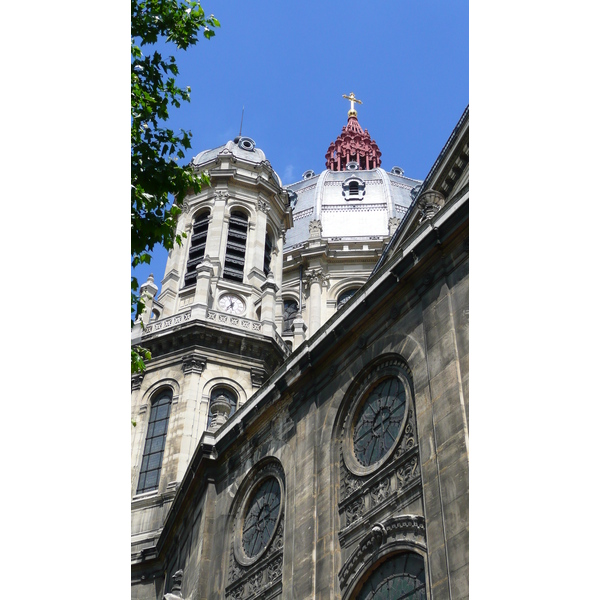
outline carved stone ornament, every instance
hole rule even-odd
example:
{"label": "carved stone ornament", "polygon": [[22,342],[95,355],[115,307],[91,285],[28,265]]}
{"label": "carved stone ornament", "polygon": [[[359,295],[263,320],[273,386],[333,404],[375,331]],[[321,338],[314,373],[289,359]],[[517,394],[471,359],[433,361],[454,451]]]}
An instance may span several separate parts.
{"label": "carved stone ornament", "polygon": [[132,376],[131,381],[131,391],[139,390],[143,381],[144,375],[143,371],[142,373],[137,374]]}
{"label": "carved stone ornament", "polygon": [[398,227],[400,223],[401,219],[397,217],[390,217],[388,221],[388,225],[389,233],[391,236],[395,232]]}
{"label": "carved stone ornament", "polygon": [[172,591],[168,593],[163,596],[163,600],[183,600],[183,597],[181,593],[181,589],[183,577],[183,570],[179,569],[172,577],[173,581]]}
{"label": "carved stone ornament", "polygon": [[445,197],[441,192],[431,189],[429,189],[420,196],[418,203],[418,207],[422,214],[421,222],[427,219],[431,219],[445,204]]}
{"label": "carved stone ornament", "polygon": [[305,289],[309,289],[313,282],[317,282],[323,286],[328,284],[330,279],[329,274],[325,274],[321,268],[315,268],[309,269],[305,272],[304,282]]}
{"label": "carved stone ornament", "polygon": [[206,366],[207,359],[204,357],[192,354],[184,357],[182,361],[182,366],[184,374],[193,373],[201,374]]}
{"label": "carved stone ornament", "polygon": [[340,571],[338,577],[342,591],[358,578],[366,565],[372,564],[374,559],[378,559],[387,552],[392,552],[400,548],[425,550],[426,533],[424,517],[419,515],[404,515],[400,516],[392,516],[380,523],[376,523],[361,541]]}
{"label": "carved stone ornament", "polygon": [[309,222],[309,238],[320,238],[322,235],[322,224],[320,220],[314,220]]}
{"label": "carved stone ornament", "polygon": [[258,201],[258,209],[266,214],[267,213],[269,212],[270,208],[269,203],[264,200],[259,198]]}
{"label": "carved stone ornament", "polygon": [[228,191],[224,190],[218,190],[215,192],[215,196],[217,200],[222,200],[226,201],[229,197],[229,195]]}

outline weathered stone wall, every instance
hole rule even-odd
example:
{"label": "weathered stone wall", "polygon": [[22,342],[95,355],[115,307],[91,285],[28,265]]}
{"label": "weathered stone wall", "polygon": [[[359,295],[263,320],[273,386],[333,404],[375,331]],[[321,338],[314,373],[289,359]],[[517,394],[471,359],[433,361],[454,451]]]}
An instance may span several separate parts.
{"label": "weathered stone wall", "polygon": [[[207,499],[199,527],[185,563],[183,598],[225,598],[225,587],[231,591],[232,529],[246,480],[261,462],[271,457],[281,465],[285,480],[285,505],[282,523],[283,557],[280,573],[265,560],[262,572],[247,570],[235,581],[244,583],[240,598],[255,598],[266,586],[269,597],[296,598],[345,598],[378,558],[402,546],[401,538],[392,541],[390,531],[375,554],[361,548],[378,533],[375,523],[392,523],[391,518],[411,515],[417,532],[410,537],[418,551],[422,546],[428,574],[427,588],[430,598],[468,598],[468,364],[467,353],[468,301],[468,268],[465,239],[456,239],[443,253],[423,261],[414,275],[402,282],[373,309],[365,327],[348,329],[329,353],[304,367],[302,376],[259,416],[215,462],[213,473],[205,485]],[[382,508],[358,516],[349,528],[340,510],[341,476],[340,439],[348,395],[354,384],[385,354],[403,359],[412,379],[412,402],[415,446],[408,456],[417,458],[416,480],[397,478],[389,501],[383,485]],[[192,531],[194,524],[190,521],[163,551],[163,561],[168,562],[186,538],[185,527]],[[158,598],[146,585],[134,598]],[[421,537],[418,519],[424,517],[425,529]],[[340,587],[339,573],[347,575],[345,586]],[[358,556],[360,560],[350,569],[349,560]],[[399,481],[408,482],[405,489]]]}

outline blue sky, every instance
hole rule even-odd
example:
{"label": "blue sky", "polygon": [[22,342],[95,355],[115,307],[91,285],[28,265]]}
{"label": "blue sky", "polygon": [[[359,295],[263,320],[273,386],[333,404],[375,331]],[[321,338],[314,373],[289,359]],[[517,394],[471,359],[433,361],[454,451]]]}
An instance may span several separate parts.
{"label": "blue sky", "polygon": [[[170,127],[192,130],[192,147],[183,163],[202,150],[218,146],[237,136],[244,106],[243,135],[253,138],[286,184],[299,180],[307,168],[320,172],[325,166],[324,153],[346,122],[349,103],[341,97],[353,91],[363,104],[357,106],[359,123],[373,136],[382,152],[382,166],[388,170],[398,164],[409,177],[424,179],[469,100],[468,2],[460,0],[449,2],[426,0],[413,1],[329,2],[248,2],[243,0],[201,3],[207,14],[214,13],[222,25],[210,41],[201,39],[195,47],[175,54],[180,70],[179,83],[192,88],[192,102],[171,111]],[[136,272],[141,284],[152,271],[158,286],[164,274],[166,251],[156,248],[151,265]]]}

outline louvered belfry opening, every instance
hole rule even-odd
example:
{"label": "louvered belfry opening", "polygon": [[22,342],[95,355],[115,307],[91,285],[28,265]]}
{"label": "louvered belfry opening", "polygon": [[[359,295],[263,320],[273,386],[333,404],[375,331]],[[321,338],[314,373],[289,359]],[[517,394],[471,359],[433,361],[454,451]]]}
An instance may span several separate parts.
{"label": "louvered belfry opening", "polygon": [[244,213],[237,211],[231,213],[229,221],[229,227],[223,275],[225,279],[242,282],[243,280],[248,223],[248,218]]}
{"label": "louvered belfry opening", "polygon": [[273,247],[271,239],[267,232],[265,239],[264,262],[264,272],[267,276],[271,269],[270,268],[272,252]]}
{"label": "louvered belfry opening", "polygon": [[205,253],[210,212],[207,211],[202,213],[195,219],[191,239],[190,249],[184,282],[185,287],[195,285],[197,276],[196,269],[204,257]]}

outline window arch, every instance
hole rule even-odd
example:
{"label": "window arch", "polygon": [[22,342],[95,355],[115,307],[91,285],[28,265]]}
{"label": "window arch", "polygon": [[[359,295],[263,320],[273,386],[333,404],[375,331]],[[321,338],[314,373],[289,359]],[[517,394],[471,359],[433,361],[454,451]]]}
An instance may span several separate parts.
{"label": "window arch", "polygon": [[415,552],[404,552],[391,556],[382,562],[367,576],[365,581],[358,587],[358,592],[352,595],[353,600],[426,600],[425,566],[423,557]]}
{"label": "window arch", "polygon": [[205,255],[209,220],[210,216],[210,211],[202,211],[194,220],[190,244],[189,256],[187,261],[184,282],[184,287],[195,285],[197,275],[196,268],[201,262]]}
{"label": "window arch", "polygon": [[162,389],[152,402],[140,472],[137,490],[138,494],[158,489],[168,426],[173,395],[171,389]]}
{"label": "window arch", "polygon": [[234,281],[243,282],[246,247],[248,224],[248,218],[246,214],[240,211],[233,211],[230,216],[229,221],[229,228],[227,240],[223,278]]}

